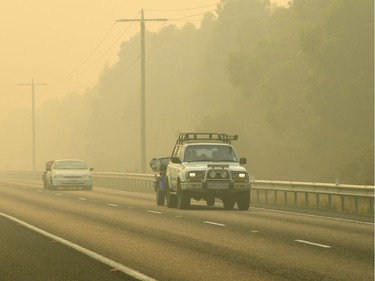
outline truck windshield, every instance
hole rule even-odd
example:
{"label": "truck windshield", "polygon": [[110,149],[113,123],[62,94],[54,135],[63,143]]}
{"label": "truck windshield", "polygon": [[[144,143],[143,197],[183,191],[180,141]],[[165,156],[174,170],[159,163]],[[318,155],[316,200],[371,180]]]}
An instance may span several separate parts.
{"label": "truck windshield", "polygon": [[202,161],[217,162],[238,162],[234,151],[232,147],[227,145],[217,145],[206,144],[202,145],[190,145],[186,147],[184,154],[184,162]]}

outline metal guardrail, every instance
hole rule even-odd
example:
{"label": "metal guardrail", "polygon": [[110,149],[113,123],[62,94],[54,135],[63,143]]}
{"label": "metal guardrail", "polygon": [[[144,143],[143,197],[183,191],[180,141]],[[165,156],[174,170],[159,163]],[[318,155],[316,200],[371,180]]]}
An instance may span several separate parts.
{"label": "metal guardrail", "polygon": [[[374,216],[374,186],[353,185],[321,183],[298,182],[278,181],[256,180],[252,182],[251,202],[262,205],[271,205],[279,207],[290,207],[307,208]],[[154,174],[125,173],[105,172],[92,172],[95,186],[134,191],[153,192],[153,186]],[[0,177],[35,180],[41,180],[43,171],[14,171],[0,172]]]}

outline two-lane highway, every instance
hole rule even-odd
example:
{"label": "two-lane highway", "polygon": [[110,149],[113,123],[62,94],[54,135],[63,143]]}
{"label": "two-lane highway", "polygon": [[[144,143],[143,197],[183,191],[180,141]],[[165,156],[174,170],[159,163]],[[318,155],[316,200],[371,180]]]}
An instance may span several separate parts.
{"label": "two-lane highway", "polygon": [[[201,203],[192,203],[192,210],[180,210],[157,206],[153,194],[120,191],[95,187],[92,192],[69,190],[50,191],[42,189],[41,183],[25,182],[7,182],[0,183],[0,213],[13,217],[44,231],[98,255],[113,263],[107,269],[121,271],[121,266],[141,274],[138,279],[150,277],[159,280],[374,280],[374,224],[370,223],[253,208],[248,211],[225,210],[220,206],[208,207]],[[43,257],[49,246],[40,242],[37,256]],[[63,270],[68,270],[71,259],[61,259]],[[99,276],[90,279],[78,278],[75,280],[104,280]],[[13,268],[0,267],[0,274]],[[23,247],[34,240],[28,241],[18,244]],[[25,249],[12,249],[23,254]],[[114,278],[126,278],[117,273]],[[9,219],[2,216],[0,223]],[[81,258],[85,253],[76,251]],[[7,232],[1,231],[2,239]],[[94,260],[98,265],[102,261]],[[46,238],[44,243],[51,243]],[[18,224],[19,228],[27,228]]]}

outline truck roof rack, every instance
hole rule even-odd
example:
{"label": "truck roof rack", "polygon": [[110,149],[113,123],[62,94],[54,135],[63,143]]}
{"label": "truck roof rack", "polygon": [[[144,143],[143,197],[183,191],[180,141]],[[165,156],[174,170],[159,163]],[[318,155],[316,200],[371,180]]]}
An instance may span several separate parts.
{"label": "truck roof rack", "polygon": [[221,142],[229,144],[231,144],[231,141],[236,140],[238,139],[238,135],[230,135],[223,133],[180,133],[178,138],[176,142],[176,144],[181,144],[185,142],[192,141],[212,141]]}

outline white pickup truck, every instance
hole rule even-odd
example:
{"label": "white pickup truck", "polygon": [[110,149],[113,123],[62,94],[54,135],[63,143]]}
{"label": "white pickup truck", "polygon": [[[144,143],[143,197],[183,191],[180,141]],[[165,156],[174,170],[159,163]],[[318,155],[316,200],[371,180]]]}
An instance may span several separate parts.
{"label": "white pickup truck", "polygon": [[176,207],[180,209],[189,209],[190,205],[191,199],[200,200],[205,200],[208,206],[212,206],[215,202],[215,198],[221,199],[225,209],[233,209],[236,203],[239,210],[248,210],[250,206],[250,177],[243,164],[246,164],[246,158],[238,158],[230,142],[237,140],[238,136],[230,136],[226,134],[216,133],[180,133],[166,169],[166,180],[165,194],[168,207]]}

